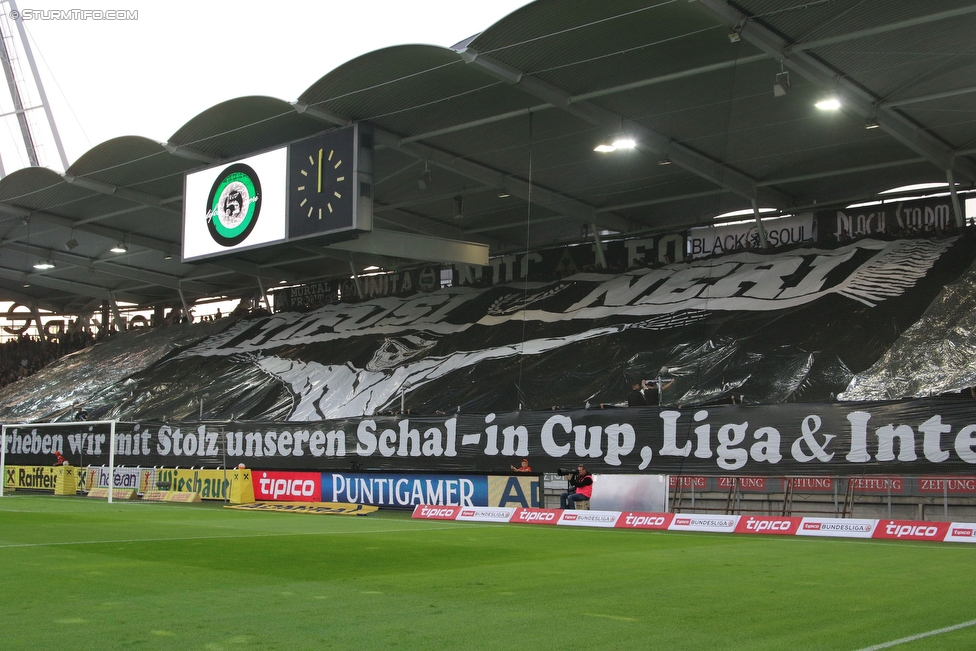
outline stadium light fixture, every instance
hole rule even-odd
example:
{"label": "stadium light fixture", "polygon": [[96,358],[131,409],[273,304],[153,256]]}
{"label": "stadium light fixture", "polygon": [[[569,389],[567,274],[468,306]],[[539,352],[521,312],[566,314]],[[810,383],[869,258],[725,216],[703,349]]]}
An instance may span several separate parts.
{"label": "stadium light fixture", "polygon": [[120,254],[128,251],[127,247],[124,242],[120,242],[110,249],[111,252]]}
{"label": "stadium light fixture", "polygon": [[618,150],[633,149],[636,147],[636,142],[631,136],[619,135],[598,144],[593,150],[600,153],[610,153]]}
{"label": "stadium light fixture", "polygon": [[[755,211],[749,207],[748,209],[736,210],[720,214],[713,217],[713,220],[717,220],[749,215],[754,215]],[[760,214],[772,212],[777,212],[777,209],[773,208],[759,208],[758,211]]]}
{"label": "stadium light fixture", "polygon": [[930,183],[922,183],[900,186],[882,191],[878,192],[879,195],[892,194],[945,188],[948,188],[948,183],[942,182],[932,182]]}
{"label": "stadium light fixture", "polygon": [[425,160],[424,170],[422,171],[420,179],[418,181],[418,189],[424,190],[428,188],[431,184],[432,180],[428,162]]}
{"label": "stadium light fixture", "polygon": [[775,75],[775,81],[773,87],[774,97],[781,97],[787,95],[791,87],[790,79],[788,71],[783,70]]}
{"label": "stadium light fixture", "polygon": [[841,103],[839,99],[833,96],[822,98],[822,99],[815,103],[815,107],[823,111],[835,111],[841,109]]}
{"label": "stadium light fixture", "polygon": [[32,267],[39,270],[46,270],[53,269],[55,266],[52,260],[48,259],[43,260],[38,260]]}
{"label": "stadium light fixture", "polygon": [[876,118],[871,117],[866,120],[865,127],[866,130],[872,130],[881,127]]}

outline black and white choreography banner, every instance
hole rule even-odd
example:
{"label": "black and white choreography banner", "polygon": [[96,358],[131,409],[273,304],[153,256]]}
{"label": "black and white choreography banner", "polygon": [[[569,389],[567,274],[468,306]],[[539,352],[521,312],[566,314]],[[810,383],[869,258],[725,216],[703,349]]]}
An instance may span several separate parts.
{"label": "black and white choreography banner", "polygon": [[[314,431],[319,422],[386,417],[397,411],[414,414],[409,430],[438,420],[434,414],[585,409],[589,405],[628,403],[633,383],[642,379],[674,378],[661,398],[661,405],[828,403],[847,390],[854,375],[872,366],[974,260],[976,231],[951,237],[886,241],[867,239],[841,244],[776,251],[750,251],[617,274],[580,273],[555,280],[478,288],[457,286],[411,296],[388,296],[354,304],[329,305],[308,313],[290,312],[214,325],[215,333],[197,327],[172,348],[163,331],[116,339],[37,381],[10,385],[0,411],[8,422],[55,419],[85,394],[85,410],[93,417],[144,423],[197,420],[274,423],[268,431]],[[664,427],[657,415],[634,429],[639,440]],[[457,421],[458,433],[471,426],[482,432],[490,423],[474,423],[466,415]],[[605,437],[604,416],[574,415],[574,425],[595,420]],[[351,450],[357,426],[345,429]],[[926,385],[924,395],[936,395],[944,389]],[[532,441],[542,425],[526,425]],[[795,422],[782,431],[801,431]]]}
{"label": "black and white choreography banner", "polygon": [[[582,463],[596,473],[710,474],[745,475],[972,474],[976,468],[976,401],[957,399],[920,399],[915,401],[831,404],[791,404],[681,409],[652,408],[491,413],[399,418],[382,417],[296,423],[118,423],[115,463],[121,466],[232,466],[244,462],[248,467],[317,470],[407,470],[485,472],[505,471],[525,457],[535,472],[553,472]],[[7,426],[6,464],[23,465],[51,463],[55,448],[76,466],[108,461],[108,432],[78,423],[52,426]]]}
{"label": "black and white choreography banner", "polygon": [[[333,305],[308,314],[286,313],[242,323],[181,352],[171,364],[194,363],[226,371],[206,389],[211,396],[223,392],[239,414],[249,406],[243,395],[264,395],[258,387],[242,392],[240,367],[250,364],[250,370],[287,389],[291,402],[283,421],[316,421],[398,410],[403,393],[408,407],[428,413],[463,405],[463,411],[504,411],[523,404],[535,409],[625,400],[630,387],[612,386],[625,373],[654,377],[665,364],[678,377],[664,404],[699,404],[723,396],[722,376],[753,402],[784,402],[800,385],[819,382],[811,353],[791,348],[789,361],[771,359],[763,369],[756,368],[758,354],[727,368],[712,368],[692,353],[667,356],[665,350],[686,350],[688,341],[716,330],[725,336],[714,347],[736,340],[735,348],[715,358],[729,360],[740,348],[770,356],[769,342],[796,339],[798,326],[812,326],[800,333],[807,347],[830,363],[832,353],[852,365],[866,347],[860,343],[847,349],[849,323],[875,328],[864,312],[889,325],[895,311],[902,317],[919,308],[900,301],[956,243],[956,239],[937,240],[863,241],[836,249],[798,250],[777,256],[747,252],[716,259],[613,276],[580,273],[570,281],[484,290],[456,287],[410,299],[385,298],[355,305]],[[519,363],[533,366],[527,381],[520,381]],[[773,312],[783,315],[758,323],[755,315]],[[174,383],[158,378],[147,389],[157,393],[156,385]],[[700,384],[702,378],[717,378],[715,387]],[[846,387],[846,381],[828,387],[835,393]],[[746,344],[760,332],[764,343]],[[890,336],[888,325],[874,337]]]}

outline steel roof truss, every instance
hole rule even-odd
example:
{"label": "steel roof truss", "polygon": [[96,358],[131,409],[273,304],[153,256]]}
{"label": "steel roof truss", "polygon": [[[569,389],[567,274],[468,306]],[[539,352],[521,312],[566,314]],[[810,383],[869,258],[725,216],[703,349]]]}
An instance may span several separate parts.
{"label": "steel roof truss", "polygon": [[661,155],[667,155],[674,163],[695,174],[748,199],[759,198],[765,204],[784,210],[790,207],[792,200],[789,196],[771,188],[759,189],[751,178],[668,137],[585,100],[574,101],[571,94],[548,83],[521,72],[487,55],[466,48],[459,53],[465,61],[493,75],[517,84],[526,93],[544,100],[556,107],[589,123],[611,132],[624,132],[633,135],[643,146],[647,146]]}
{"label": "steel roof truss", "polygon": [[723,0],[699,0],[700,4],[710,10],[730,27],[740,26],[739,35],[760,49],[783,62],[784,66],[823,88],[837,93],[844,104],[863,117],[875,117],[883,130],[903,144],[919,154],[943,171],[953,170],[961,177],[970,181],[976,180],[976,164],[957,156],[949,147],[903,115],[879,103],[873,95],[840,72],[836,71],[805,51],[796,51],[793,45]]}

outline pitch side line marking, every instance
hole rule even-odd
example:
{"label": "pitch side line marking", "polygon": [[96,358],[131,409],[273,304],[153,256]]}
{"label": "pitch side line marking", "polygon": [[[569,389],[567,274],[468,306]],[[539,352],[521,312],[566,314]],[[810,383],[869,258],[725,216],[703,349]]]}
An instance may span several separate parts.
{"label": "pitch side line marking", "polygon": [[876,651],[911,642],[920,639],[945,633],[976,625],[976,620],[970,620],[970,621],[943,628],[922,633],[858,650],[859,651]]}
{"label": "pitch side line marking", "polygon": [[357,535],[367,535],[377,533],[402,533],[416,531],[435,531],[452,530],[452,527],[430,527],[426,528],[370,530],[331,532],[311,532],[277,533],[242,535],[211,536],[177,537],[140,539],[126,539],[37,543],[24,543],[0,544],[0,549],[79,545],[116,544],[200,540],[213,540],[247,538],[300,536]]}

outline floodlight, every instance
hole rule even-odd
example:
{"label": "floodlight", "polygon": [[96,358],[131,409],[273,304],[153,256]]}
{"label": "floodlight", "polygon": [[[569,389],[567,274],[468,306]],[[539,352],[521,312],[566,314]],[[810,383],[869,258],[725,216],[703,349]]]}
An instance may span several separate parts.
{"label": "floodlight", "polygon": [[824,98],[815,103],[815,107],[824,111],[835,111],[841,109],[841,102],[835,97],[831,96],[831,97]]}
{"label": "floodlight", "polygon": [[789,92],[791,85],[788,71],[783,71],[776,74],[775,81],[773,86],[774,96],[779,97],[785,96]]}

